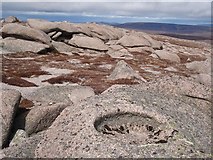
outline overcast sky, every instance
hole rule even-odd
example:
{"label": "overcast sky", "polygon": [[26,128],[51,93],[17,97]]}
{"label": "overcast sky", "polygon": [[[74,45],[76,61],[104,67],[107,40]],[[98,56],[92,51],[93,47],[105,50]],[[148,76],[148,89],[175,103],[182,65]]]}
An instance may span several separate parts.
{"label": "overcast sky", "polygon": [[201,24],[210,23],[211,19],[211,2],[208,0],[204,0],[201,2],[194,0],[188,1],[166,0],[162,1],[158,0],[152,1],[131,1],[123,0],[122,2],[110,0],[104,2],[104,0],[94,1],[89,0],[79,1],[71,1],[65,0],[57,1],[51,0],[51,2],[42,2],[42,0],[2,0],[2,16],[5,17],[10,15],[14,15],[18,17],[23,20],[30,18],[42,18],[52,20],[66,20],[76,22],[94,21],[109,22],[119,22],[117,23],[142,21],[149,22],[163,22],[174,23],[197,24]]}

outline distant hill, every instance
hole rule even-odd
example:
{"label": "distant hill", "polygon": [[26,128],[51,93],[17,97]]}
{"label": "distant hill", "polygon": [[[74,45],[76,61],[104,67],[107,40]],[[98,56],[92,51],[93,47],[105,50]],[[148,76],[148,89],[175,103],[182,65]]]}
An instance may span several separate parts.
{"label": "distant hill", "polygon": [[210,40],[211,38],[211,28],[210,26],[198,25],[185,25],[177,24],[159,23],[150,23],[137,22],[133,23],[129,23],[117,24],[112,24],[112,25],[117,27],[129,29],[140,30],[145,31],[151,33],[156,33],[158,34],[170,36],[178,38],[194,40]]}

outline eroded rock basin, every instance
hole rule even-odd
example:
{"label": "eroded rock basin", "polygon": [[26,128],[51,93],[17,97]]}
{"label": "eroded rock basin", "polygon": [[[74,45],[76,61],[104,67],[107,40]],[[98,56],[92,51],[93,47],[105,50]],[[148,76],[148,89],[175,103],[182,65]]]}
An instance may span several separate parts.
{"label": "eroded rock basin", "polygon": [[168,124],[157,121],[155,118],[145,114],[133,113],[123,112],[125,113],[117,113],[104,116],[99,118],[95,121],[94,126],[98,132],[100,132],[104,134],[108,134],[114,136],[118,138],[122,137],[126,137],[125,140],[128,140],[128,144],[140,144],[163,143],[167,143],[169,138],[172,138],[177,131],[177,130],[170,128],[171,129],[165,128]]}

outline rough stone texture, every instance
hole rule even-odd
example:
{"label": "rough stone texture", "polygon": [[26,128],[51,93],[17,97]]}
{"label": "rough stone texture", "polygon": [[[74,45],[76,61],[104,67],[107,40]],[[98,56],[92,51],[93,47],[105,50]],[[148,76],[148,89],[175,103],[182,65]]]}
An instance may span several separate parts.
{"label": "rough stone texture", "polygon": [[98,38],[106,42],[110,40],[117,40],[121,38],[124,34],[124,31],[121,29],[116,28],[111,26],[105,25],[101,25],[93,23],[86,23],[84,24],[78,24],[77,26],[81,32],[82,32],[87,35]]}
{"label": "rough stone texture", "polygon": [[189,69],[194,71],[198,73],[202,73],[211,74],[211,58],[208,58],[204,61],[194,61],[186,64],[186,67]]}
{"label": "rough stone texture", "polygon": [[27,158],[31,158],[35,157],[35,152],[34,154],[37,145],[41,140],[44,134],[44,132],[40,132],[35,135],[31,137],[27,138],[20,143],[10,147],[6,148],[2,150],[3,153],[2,158],[20,158],[22,159]]}
{"label": "rough stone texture", "polygon": [[115,58],[120,59],[118,58],[127,59],[133,59],[133,55],[128,52],[128,50],[127,50],[123,48],[123,49],[118,50],[114,51],[115,50],[110,50],[106,53],[109,55],[113,58]]}
{"label": "rough stone texture", "polygon": [[36,90],[36,91],[29,95],[28,99],[34,101],[52,103],[57,103],[61,102],[67,104],[72,103],[76,104],[82,100],[83,100],[89,97],[94,96],[94,92],[92,88],[85,86],[68,86],[70,85],[64,86],[51,86],[53,85],[49,86],[42,87]]}
{"label": "rough stone texture", "polygon": [[18,128],[24,129],[28,135],[30,135],[44,130],[51,126],[51,125],[57,117],[62,111],[64,109],[68,106],[62,103],[50,104],[46,104],[44,103],[40,106],[34,106],[29,112],[25,112],[15,119],[15,123],[14,126]]}
{"label": "rough stone texture", "polygon": [[23,143],[21,142],[27,138],[27,134],[24,130],[18,129],[15,134],[14,136],[10,142],[9,146],[11,147],[12,146],[16,145],[20,143]]}
{"label": "rough stone texture", "polygon": [[2,47],[2,53],[4,54],[9,53],[26,52],[41,53],[45,53],[48,49],[49,51],[50,47],[48,45],[39,43],[37,42],[29,41],[18,39],[2,39],[4,40],[0,40],[0,44]]}
{"label": "rough stone texture", "polygon": [[76,106],[66,108],[47,131],[45,136],[37,146],[35,153],[36,158],[71,158],[75,157],[92,158],[117,158],[121,157],[136,158],[147,158],[156,157],[171,158],[180,157],[184,158],[191,157],[210,157],[210,143],[211,137],[209,133],[211,130],[210,118],[198,110],[196,106],[187,104],[177,97],[167,96],[159,93],[142,90],[139,86],[113,87],[104,92],[101,96],[90,98]]}
{"label": "rough stone texture", "polygon": [[14,23],[19,22],[18,18],[13,16],[8,16],[10,17],[6,17],[4,21],[6,23]]}
{"label": "rough stone texture", "polygon": [[162,93],[166,95],[171,95],[174,97],[182,95],[182,101],[186,102],[189,104],[195,104],[195,106],[197,106],[199,110],[206,114],[210,116],[211,114],[211,89],[209,86],[205,86],[197,82],[194,78],[190,77],[185,77],[175,75],[171,76],[165,76],[161,78],[158,78],[149,82],[140,84],[140,88],[141,88],[145,90],[150,90]]}
{"label": "rough stone texture", "polygon": [[125,79],[136,79],[144,81],[147,81],[144,79],[136,72],[123,60],[122,60],[118,62],[115,67],[113,71],[107,78],[109,80]]}
{"label": "rough stone texture", "polygon": [[79,53],[80,52],[79,49],[76,48],[72,46],[66,44],[62,42],[60,42],[52,41],[52,44],[55,49],[60,53],[63,53],[71,55],[73,53]]}
{"label": "rough stone texture", "polygon": [[174,53],[172,53],[162,50],[156,50],[155,53],[160,59],[168,60],[174,62],[180,63],[180,59],[178,55]]}
{"label": "rough stone texture", "polygon": [[211,87],[211,75],[203,73],[200,73],[200,74],[192,76],[193,77],[194,77],[196,81],[207,86]]}
{"label": "rough stone texture", "polygon": [[149,47],[136,47],[132,48],[128,48],[129,53],[130,52],[134,52],[148,54],[154,53],[155,50],[153,48]]}
{"label": "rough stone texture", "polygon": [[46,33],[48,33],[54,31],[60,31],[70,33],[79,33],[79,30],[74,26],[76,25],[71,23],[65,22],[50,22],[45,20],[39,19],[28,19],[27,21],[28,25],[32,27],[33,28],[41,30],[45,32]]}
{"label": "rough stone texture", "polygon": [[152,48],[155,49],[162,49],[163,47],[161,43],[160,42],[153,39],[147,34],[143,32],[136,32],[135,34],[141,37],[142,38],[144,38],[148,40],[151,45]]}
{"label": "rough stone texture", "polygon": [[28,27],[24,26],[20,24],[7,24],[3,26],[2,31],[2,37],[4,38],[9,37],[13,37],[27,40],[31,40],[41,42],[45,44],[50,45],[51,40],[49,36],[47,35],[42,31],[38,30]]}
{"label": "rough stone texture", "polygon": [[0,113],[1,119],[1,128],[2,126],[1,133],[1,138],[2,136],[1,144],[0,144],[2,149],[4,147],[9,144],[8,143],[10,132],[12,127],[13,121],[15,115],[21,98],[21,94],[17,91],[13,90],[2,90],[1,93],[0,101],[2,102],[1,107],[1,115]]}
{"label": "rough stone texture", "polygon": [[118,40],[116,44],[117,44],[127,47],[142,47],[147,46],[151,47],[151,45],[149,41],[143,37],[140,37],[136,35],[132,34],[128,35],[124,35],[121,39]]}
{"label": "rough stone texture", "polygon": [[104,42],[100,40],[100,39],[88,37],[84,36],[74,35],[72,39],[69,42],[69,44],[74,46],[77,47],[86,49],[90,49],[100,51],[106,51],[108,50],[108,46],[103,43]]}

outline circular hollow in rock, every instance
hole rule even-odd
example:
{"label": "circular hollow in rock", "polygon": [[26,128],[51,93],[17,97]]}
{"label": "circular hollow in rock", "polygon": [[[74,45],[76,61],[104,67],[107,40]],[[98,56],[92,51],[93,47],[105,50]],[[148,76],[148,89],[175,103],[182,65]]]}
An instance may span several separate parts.
{"label": "circular hollow in rock", "polygon": [[132,142],[141,144],[158,143],[167,143],[168,139],[172,137],[175,130],[171,130],[163,129],[165,124],[163,124],[160,122],[156,120],[156,118],[150,116],[145,114],[134,113],[126,112],[120,112],[118,113],[117,113],[106,115],[102,117],[97,118],[94,123],[94,126],[97,131],[103,134],[111,135],[116,137],[119,138],[119,137],[126,140],[130,140]]}

